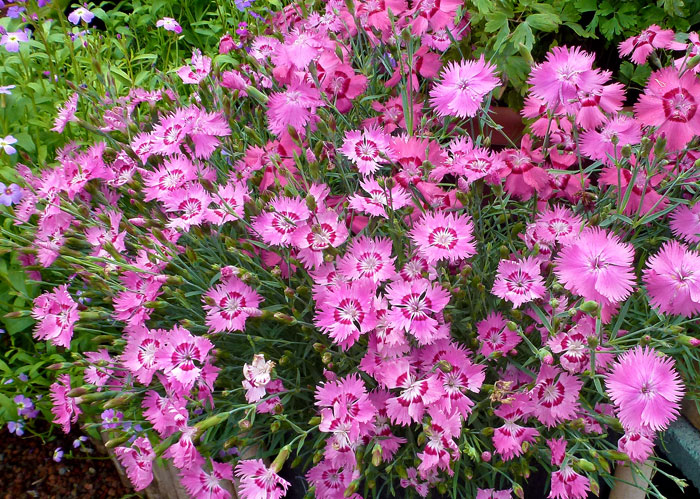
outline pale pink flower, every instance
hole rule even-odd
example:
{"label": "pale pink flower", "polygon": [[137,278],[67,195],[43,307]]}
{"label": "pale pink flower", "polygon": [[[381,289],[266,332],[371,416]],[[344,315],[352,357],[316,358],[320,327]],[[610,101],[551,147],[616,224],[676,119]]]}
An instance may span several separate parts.
{"label": "pale pink flower", "polygon": [[197,432],[197,428],[193,426],[188,426],[188,421],[178,421],[178,428],[180,435],[178,441],[168,447],[167,451],[165,452],[164,456],[172,459],[172,464],[181,470],[189,469],[200,466],[203,462],[203,458],[194,444],[193,438]]}
{"label": "pale pink flower", "polygon": [[621,242],[618,237],[601,228],[587,228],[567,246],[562,249],[555,260],[555,274],[564,287],[573,293],[582,296],[587,300],[593,300],[605,305],[612,305],[627,298],[634,288],[635,278],[632,266],[635,251],[631,244]]}
{"label": "pale pink flower", "polygon": [[547,498],[554,499],[587,499],[590,488],[590,483],[588,478],[577,473],[570,466],[566,466],[557,471],[552,473],[551,478],[551,491]]}
{"label": "pale pink flower", "polygon": [[700,104],[700,82],[693,72],[688,71],[681,75],[675,67],[666,67],[652,73],[644,92],[634,106],[635,116],[642,125],[655,127],[658,134],[666,137],[668,150],[675,151],[682,149],[696,136],[700,135],[700,114],[697,109]]}
{"label": "pale pink flower", "polygon": [[563,372],[558,368],[546,365],[542,365],[536,381],[535,387],[531,390],[530,395],[534,404],[533,415],[545,425],[551,427],[568,420],[574,419],[577,414],[579,393],[583,383],[579,378],[573,375]]}
{"label": "pale pink flower", "polygon": [[160,396],[157,392],[151,390],[146,393],[142,402],[143,416],[152,424],[153,428],[162,438],[166,438],[178,431],[181,427],[188,419],[188,412],[185,406],[187,401],[175,394],[164,397]]}
{"label": "pale pink flower", "polygon": [[388,363],[384,366],[386,386],[390,389],[398,388],[401,390],[399,394],[387,400],[387,414],[393,423],[406,426],[413,422],[420,423],[423,418],[426,408],[445,396],[441,383],[436,374],[432,374],[422,378],[418,378],[408,364],[402,361]]}
{"label": "pale pink flower", "polygon": [[212,332],[222,332],[245,331],[245,321],[250,317],[255,317],[260,315],[259,305],[263,299],[257,292],[234,275],[205,293],[203,299],[205,303],[203,307],[207,314],[206,323]]}
{"label": "pale pink flower", "polygon": [[249,460],[242,460],[235,466],[235,474],[240,480],[240,485],[238,491],[243,499],[278,499],[285,496],[290,483],[282,478],[272,469],[267,467],[261,459],[251,459]]}
{"label": "pale pink flower", "polygon": [[670,217],[670,227],[674,235],[681,238],[690,243],[700,243],[700,203],[697,203],[692,206],[680,205],[671,212]]}
{"label": "pale pink flower", "polygon": [[[315,497],[318,499],[345,499],[345,491],[352,481],[359,477],[359,471],[356,466],[337,466],[327,459],[323,459],[321,462],[309,470],[306,474],[307,480],[316,488]],[[263,499],[262,495],[259,499]]]}
{"label": "pale pink flower", "polygon": [[496,68],[492,63],[487,63],[482,55],[477,61],[469,61],[453,62],[444,69],[440,76],[441,80],[434,85],[430,93],[430,101],[440,117],[448,115],[463,118],[475,116],[480,107],[485,96],[501,82],[496,76]]}
{"label": "pale pink flower", "polygon": [[678,315],[690,317],[700,313],[700,254],[675,241],[668,241],[661,247],[660,251],[652,256],[647,262],[647,267],[644,273],[643,279],[650,298],[650,303],[662,313]]}
{"label": "pale pink flower", "polygon": [[67,291],[69,285],[65,284],[56,288],[52,292],[47,291],[35,299],[32,311],[32,317],[38,321],[34,332],[34,337],[41,340],[47,340],[55,345],[69,348],[75,323],[79,320],[78,305]]}
{"label": "pale pink flower", "polygon": [[639,35],[633,36],[621,42],[618,47],[620,56],[622,57],[630,55],[630,60],[636,64],[644,64],[647,60],[648,56],[657,48],[677,50],[685,50],[685,45],[674,40],[675,35],[672,29],[663,29],[655,24],[642,31]]}
{"label": "pale pink flower", "polygon": [[491,312],[485,319],[477,323],[478,338],[481,342],[480,354],[488,358],[493,352],[499,352],[506,355],[518,345],[522,340],[520,336],[506,327],[506,320],[500,312]]}
{"label": "pale pink flower", "polygon": [[545,290],[544,282],[541,275],[539,261],[533,257],[529,257],[523,260],[500,260],[498,267],[498,273],[492,289],[494,295],[506,300],[511,301],[516,308],[523,304],[543,297]]}
{"label": "pale pink flower", "polygon": [[77,404],[76,399],[67,395],[71,390],[71,377],[67,374],[63,374],[58,376],[57,382],[53,383],[50,388],[50,396],[52,404],[51,411],[54,415],[53,423],[60,424],[65,434],[69,433],[71,424],[77,422],[79,416],[82,412]]}
{"label": "pale pink flower", "polygon": [[156,22],[156,27],[162,27],[166,30],[171,31],[178,34],[182,32],[182,28],[176,20],[172,18],[168,17],[163,17]]}
{"label": "pale pink flower", "polygon": [[456,413],[448,415],[440,411],[431,411],[431,421],[429,425],[424,426],[426,442],[422,452],[415,453],[420,462],[418,470],[422,478],[426,478],[439,470],[445,470],[450,476],[454,473],[450,466],[451,462],[458,460],[460,456],[460,450],[454,439],[460,436],[462,430],[461,417]]}
{"label": "pale pink flower", "polygon": [[476,253],[473,234],[473,223],[470,216],[465,214],[459,215],[455,213],[434,212],[425,214],[410,233],[410,237],[417,247],[418,254],[430,264],[436,263],[444,258],[453,263],[463,259],[469,258]]}
{"label": "pale pink flower", "polygon": [[255,354],[251,364],[244,364],[243,369],[244,378],[243,382],[243,386],[246,390],[246,400],[250,403],[257,402],[265,396],[266,392],[266,386],[270,383],[272,370],[276,366],[274,362],[270,360],[266,361],[263,354]]}
{"label": "pale pink flower", "polygon": [[145,489],[152,482],[153,478],[152,466],[156,456],[147,437],[138,437],[130,447],[118,447],[114,449],[115,454],[118,459],[120,464],[124,467],[127,475],[136,492]]}
{"label": "pale pink flower", "polygon": [[607,393],[615,405],[617,416],[625,429],[637,431],[661,431],[677,418],[684,389],[680,376],[674,367],[674,360],[669,357],[660,357],[656,351],[648,347],[637,346],[621,355],[613,366],[610,373],[606,378]]}
{"label": "pale pink flower", "polygon": [[362,175],[369,175],[377,171],[381,166],[389,164],[395,159],[395,154],[391,146],[390,136],[384,133],[382,129],[375,126],[360,130],[351,130],[346,132],[343,144],[339,151],[353,163],[358,169]]}

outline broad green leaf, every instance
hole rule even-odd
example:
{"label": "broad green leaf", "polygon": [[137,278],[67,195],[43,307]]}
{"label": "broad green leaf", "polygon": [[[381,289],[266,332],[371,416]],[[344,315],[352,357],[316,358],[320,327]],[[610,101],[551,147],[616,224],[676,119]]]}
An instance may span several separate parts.
{"label": "broad green leaf", "polygon": [[532,50],[534,43],[534,36],[531,28],[528,21],[519,25],[512,34],[511,41],[516,46],[522,44],[526,47],[528,51]]}
{"label": "broad green leaf", "polygon": [[556,30],[561,23],[561,19],[557,15],[553,14],[530,14],[526,19],[526,23],[533,28],[537,30],[548,32]]}
{"label": "broad green leaf", "polygon": [[508,24],[508,18],[505,13],[501,12],[497,12],[492,15],[485,25],[484,30],[488,33],[492,33],[498,31]]}
{"label": "broad green leaf", "polygon": [[597,7],[597,0],[576,0],[575,5],[576,9],[580,12],[591,12],[596,11]]}

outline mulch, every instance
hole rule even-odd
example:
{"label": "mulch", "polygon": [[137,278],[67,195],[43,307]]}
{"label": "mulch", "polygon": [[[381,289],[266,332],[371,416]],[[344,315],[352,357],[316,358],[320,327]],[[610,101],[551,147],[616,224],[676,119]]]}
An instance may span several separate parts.
{"label": "mulch", "polygon": [[[56,439],[45,443],[38,437],[30,436],[26,432],[23,437],[18,437],[3,428],[0,432],[0,499],[26,499],[30,498],[51,499],[80,499],[138,497],[123,484],[111,460],[97,450],[90,455],[73,448],[73,441],[81,435],[77,433],[55,435]],[[66,454],[60,463],[53,460],[54,450],[60,446]],[[73,451],[74,459],[67,456],[69,449]],[[85,445],[95,449],[89,440]]]}

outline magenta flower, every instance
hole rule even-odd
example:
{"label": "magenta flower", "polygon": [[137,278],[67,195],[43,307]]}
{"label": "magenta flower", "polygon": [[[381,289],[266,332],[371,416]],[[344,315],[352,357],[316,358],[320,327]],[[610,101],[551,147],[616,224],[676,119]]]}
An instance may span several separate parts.
{"label": "magenta flower", "polygon": [[577,473],[570,466],[566,466],[557,471],[552,473],[551,478],[551,491],[547,498],[554,499],[587,499],[590,488],[590,482],[588,478]]}
{"label": "magenta flower", "polygon": [[71,424],[78,422],[78,416],[82,413],[75,399],[67,395],[71,390],[71,380],[70,375],[66,374],[58,375],[58,381],[52,384],[50,388],[50,396],[52,403],[51,412],[55,415],[53,422],[60,425],[65,433],[69,433]]}
{"label": "magenta flower", "polygon": [[342,244],[348,238],[348,229],[343,220],[339,220],[336,212],[332,210],[326,210],[328,211],[316,213],[314,217],[298,227],[293,233],[291,237],[291,241],[299,250],[298,257],[307,269],[312,268],[317,268],[323,261],[323,250],[330,248],[336,248]]}
{"label": "magenta flower", "polygon": [[449,464],[460,458],[460,450],[454,439],[460,436],[462,429],[461,418],[457,413],[447,416],[443,411],[433,411],[431,415],[431,422],[425,430],[426,442],[423,451],[415,455],[421,461],[418,470],[422,478],[425,479],[442,469],[450,474],[454,473]]}
{"label": "magenta flower", "polygon": [[324,294],[316,304],[316,315],[314,324],[330,337],[344,349],[350,348],[360,336],[374,328],[377,322],[376,314],[372,302],[372,298],[375,294],[375,285],[369,278],[349,283],[340,283],[330,292]]}
{"label": "magenta flower", "polygon": [[139,382],[145,385],[149,385],[158,367],[156,359],[156,354],[164,344],[167,331],[163,330],[150,330],[145,327],[137,327],[134,331],[129,333],[126,339],[126,345],[120,359],[121,365],[130,371]]}
{"label": "magenta flower", "polygon": [[693,72],[686,72],[681,76],[675,67],[666,67],[652,73],[644,92],[634,106],[635,116],[642,125],[655,127],[658,134],[665,136],[669,150],[676,151],[684,148],[695,136],[700,135],[700,114],[697,109],[700,102],[700,82]]}
{"label": "magenta flower", "polygon": [[247,318],[261,315],[259,306],[263,298],[254,290],[236,277],[230,277],[222,283],[211,289],[203,296],[205,303],[203,307],[207,314],[206,323],[212,332],[233,331],[244,331]]}
{"label": "magenta flower", "polygon": [[643,276],[644,283],[650,298],[650,303],[660,311],[664,313],[690,317],[700,313],[700,253],[690,250],[687,246],[676,241],[667,241],[660,250],[647,261],[647,267]]}
{"label": "magenta flower", "polygon": [[675,35],[672,29],[662,29],[657,25],[653,24],[638,35],[629,38],[621,42],[618,47],[620,56],[623,57],[630,55],[630,60],[636,64],[644,64],[647,60],[648,56],[657,48],[677,50],[685,50],[685,44],[674,41]]}
{"label": "magenta flower", "polygon": [[49,292],[45,292],[34,300],[32,315],[38,322],[34,332],[34,337],[41,340],[47,340],[55,345],[69,348],[74,326],[79,318],[78,305],[67,291],[68,285],[64,284]]}
{"label": "magenta flower", "polygon": [[410,233],[410,237],[417,247],[418,254],[426,260],[430,265],[444,259],[454,263],[459,260],[469,258],[476,253],[473,234],[473,224],[470,216],[464,214],[460,215],[454,213],[434,212],[425,214]]}
{"label": "magenta flower", "polygon": [[494,65],[486,62],[482,55],[477,61],[469,61],[453,62],[444,69],[440,76],[441,80],[434,85],[430,93],[430,103],[436,110],[439,116],[454,116],[460,118],[472,117],[476,115],[485,96],[501,82],[496,76],[496,69]]}
{"label": "magenta flower", "polygon": [[523,454],[523,442],[533,443],[539,432],[535,429],[522,426],[516,423],[521,419],[526,420],[533,410],[532,403],[529,396],[523,393],[516,393],[514,396],[509,398],[508,403],[503,403],[495,412],[496,416],[504,419],[504,425],[494,429],[494,433],[492,439],[495,449],[502,457],[505,462]]}
{"label": "magenta flower", "polygon": [[410,196],[402,186],[397,184],[392,187],[386,186],[381,186],[374,178],[366,178],[360,182],[360,186],[365,193],[369,194],[369,196],[364,196],[359,193],[353,194],[350,198],[349,207],[360,212],[379,217],[388,218],[387,210],[397,211],[410,203]]}
{"label": "magenta flower", "polygon": [[653,431],[633,431],[629,430],[618,440],[618,450],[627,454],[632,462],[639,463],[643,463],[653,454],[655,434]]}
{"label": "magenta flower", "polygon": [[274,93],[269,97],[267,114],[270,132],[278,136],[287,131],[289,125],[298,132],[303,134],[307,124],[313,123],[317,120],[316,109],[324,105],[319,90],[305,82],[297,79],[289,85],[287,89],[283,92]]}
{"label": "magenta flower", "polygon": [[208,76],[211,71],[211,58],[207,56],[203,56],[201,51],[198,49],[194,49],[191,58],[191,64],[182,66],[178,69],[177,73],[185,84],[198,84],[204,80]]}
{"label": "magenta flower", "polygon": [[411,281],[397,281],[390,283],[386,290],[386,296],[391,306],[388,315],[388,319],[394,328],[401,329],[412,334],[422,344],[431,344],[438,334],[438,321],[436,317],[445,307],[449,303],[450,295],[442,286],[433,284],[425,278]]}
{"label": "magenta flower", "polygon": [[634,250],[631,244],[621,242],[618,237],[600,228],[587,228],[567,246],[562,249],[555,261],[555,274],[564,287],[573,293],[582,296],[587,300],[593,300],[604,305],[612,305],[627,298],[633,290],[635,279],[632,264],[634,257]]}
{"label": "magenta flower", "polygon": [[506,355],[518,345],[522,340],[520,336],[506,327],[506,320],[500,312],[490,312],[486,319],[477,323],[478,338],[481,342],[480,354],[488,358],[493,352],[499,352]]}
{"label": "magenta flower", "polygon": [[355,164],[362,175],[369,175],[375,172],[383,165],[391,163],[395,158],[395,153],[391,146],[390,136],[386,135],[382,129],[377,127],[371,127],[361,130],[353,130],[346,132],[344,141],[342,146],[339,150],[346,157],[354,164]]}
{"label": "magenta flower", "polygon": [[390,398],[386,401],[387,414],[393,423],[407,426],[413,422],[420,423],[427,408],[445,396],[441,383],[436,374],[432,374],[422,378],[418,378],[405,360],[401,359],[383,366],[385,380],[388,389],[397,388],[401,390],[398,395]]}
{"label": "magenta flower", "polygon": [[[344,493],[353,480],[359,478],[360,473],[356,466],[340,466],[333,464],[329,459],[324,459],[320,463],[309,470],[306,475],[307,480],[316,488],[316,498],[339,499],[344,498]],[[254,496],[258,499],[262,499],[267,496]]]}
{"label": "magenta flower", "polygon": [[[198,464],[181,471],[181,482],[189,494],[193,497],[205,499],[227,499],[231,498],[231,494],[222,482],[226,480],[233,482],[233,472],[231,464],[227,463],[219,463],[210,459],[212,470],[208,473]],[[241,497],[245,497],[241,492]]]}
{"label": "magenta flower", "polygon": [[670,225],[672,231],[676,236],[681,238],[690,243],[696,243],[700,242],[700,202],[692,206],[680,205],[674,209],[670,216],[671,220]]}
{"label": "magenta flower", "polygon": [[0,138],[0,148],[2,148],[6,154],[11,155],[16,153],[16,149],[13,146],[13,144],[17,143],[17,139],[13,135],[8,135],[3,138]]}
{"label": "magenta flower", "polygon": [[178,381],[186,390],[190,390],[201,374],[203,365],[207,362],[209,351],[213,348],[213,344],[206,338],[193,336],[188,330],[177,325],[165,335],[166,343],[156,353],[156,360],[159,367],[170,381]]}
{"label": "magenta flower", "polygon": [[18,52],[20,47],[20,43],[28,41],[28,36],[27,31],[17,31],[15,32],[8,32],[2,35],[0,39],[0,45],[4,46],[8,52]]}
{"label": "magenta flower", "polygon": [[[614,160],[621,160],[621,149],[626,145],[635,145],[640,143],[642,135],[640,124],[637,120],[625,115],[615,115],[607,120],[598,130],[594,129],[588,130],[581,135],[580,144],[581,150],[588,158],[601,161],[608,166],[614,166]],[[617,142],[615,145],[613,139]]]}
{"label": "magenta flower", "polygon": [[539,261],[533,257],[529,257],[523,260],[500,260],[498,267],[498,273],[491,292],[496,296],[511,301],[516,308],[524,303],[544,297],[545,288],[540,271]]}
{"label": "magenta flower", "polygon": [[17,184],[13,183],[7,186],[4,183],[0,182],[0,205],[10,206],[14,204],[18,204],[23,198],[23,193],[21,188]]}
{"label": "magenta flower", "polygon": [[337,264],[339,272],[350,281],[365,278],[371,279],[374,283],[380,283],[396,276],[394,265],[395,258],[391,257],[392,247],[392,241],[387,238],[372,239],[365,236],[359,236],[353,240],[351,245],[347,249],[345,256],[339,259]]}
{"label": "magenta flower", "polygon": [[288,245],[291,241],[291,236],[293,232],[309,218],[310,214],[309,210],[304,199],[300,198],[279,197],[268,203],[269,209],[256,217],[252,224],[255,231],[264,242],[273,245]]}
{"label": "magenta flower", "polygon": [[88,24],[91,22],[95,15],[85,7],[79,7],[69,14],[68,20],[75,25],[80,24],[81,20]]}
{"label": "magenta flower", "polygon": [[173,214],[168,223],[168,227],[180,229],[186,232],[193,226],[198,226],[207,221],[209,216],[209,206],[212,201],[210,196],[199,183],[190,183],[190,184],[171,193],[170,197],[166,198],[163,204],[167,213]]}
{"label": "magenta flower", "polygon": [[156,26],[164,28],[166,30],[174,32],[178,34],[182,32],[182,28],[176,20],[172,18],[168,17],[164,17],[156,22]]}
{"label": "magenta flower", "polygon": [[637,346],[621,355],[613,366],[610,373],[606,378],[607,393],[615,405],[616,412],[623,426],[627,429],[635,431],[659,431],[665,429],[677,417],[684,391],[683,384],[671,358],[659,356],[656,351],[648,347]]}
{"label": "magenta flower", "polygon": [[549,207],[539,214],[536,219],[536,234],[541,240],[550,245],[556,243],[566,245],[575,239],[579,234],[583,225],[581,217],[575,214],[568,208],[556,204],[553,208]]}
{"label": "magenta flower", "polygon": [[61,106],[59,106],[57,116],[54,121],[54,126],[50,129],[58,133],[63,132],[67,123],[78,121],[75,115],[77,109],[78,97],[79,99],[78,93],[73,93],[69,99]]}
{"label": "magenta flower", "polygon": [[261,459],[252,459],[239,461],[235,468],[235,474],[240,480],[240,485],[238,491],[243,499],[279,499],[285,496],[287,490],[290,484],[278,475],[276,471],[267,467]]}
{"label": "magenta flower", "polygon": [[535,387],[531,390],[530,395],[534,403],[533,415],[545,425],[551,427],[565,421],[575,419],[579,408],[578,401],[579,393],[583,383],[579,378],[573,375],[563,372],[558,368],[546,365],[542,365],[536,381]]}
{"label": "magenta flower", "polygon": [[594,72],[592,68],[594,56],[576,47],[570,48],[565,46],[555,47],[548,53],[544,62],[535,66],[530,73],[528,83],[532,85],[531,91],[533,95],[547,103],[549,108],[554,110],[561,105],[565,107],[569,106],[571,101],[576,101],[578,97],[578,91],[588,80]]}
{"label": "magenta flower", "polygon": [[475,499],[512,499],[512,489],[501,490],[491,489],[478,489],[477,494]]}

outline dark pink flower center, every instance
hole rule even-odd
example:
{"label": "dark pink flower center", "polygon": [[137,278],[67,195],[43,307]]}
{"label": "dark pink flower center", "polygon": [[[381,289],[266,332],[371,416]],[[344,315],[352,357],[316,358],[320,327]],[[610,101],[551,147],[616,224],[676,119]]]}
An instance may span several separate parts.
{"label": "dark pink flower center", "polygon": [[446,250],[454,249],[457,244],[458,236],[456,231],[450,227],[437,227],[431,231],[428,237],[428,241],[431,246],[435,246],[441,249]]}
{"label": "dark pink flower center", "polygon": [[694,117],[697,111],[697,104],[694,98],[686,89],[680,88],[674,88],[663,95],[662,100],[664,112],[667,119],[671,121],[682,123],[686,123]]}

